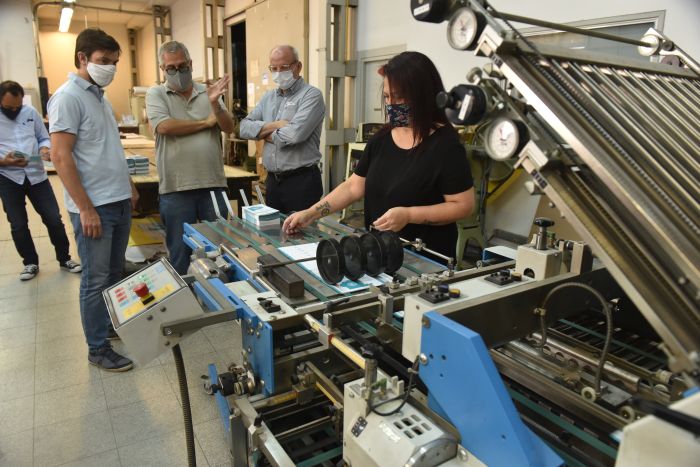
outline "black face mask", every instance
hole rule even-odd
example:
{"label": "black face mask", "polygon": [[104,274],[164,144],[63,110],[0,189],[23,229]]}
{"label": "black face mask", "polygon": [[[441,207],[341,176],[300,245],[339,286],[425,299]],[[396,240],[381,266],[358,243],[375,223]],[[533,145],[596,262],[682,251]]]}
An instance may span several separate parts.
{"label": "black face mask", "polygon": [[15,110],[8,109],[4,107],[0,107],[0,111],[8,118],[12,120],[15,120],[19,114],[22,108],[21,106]]}

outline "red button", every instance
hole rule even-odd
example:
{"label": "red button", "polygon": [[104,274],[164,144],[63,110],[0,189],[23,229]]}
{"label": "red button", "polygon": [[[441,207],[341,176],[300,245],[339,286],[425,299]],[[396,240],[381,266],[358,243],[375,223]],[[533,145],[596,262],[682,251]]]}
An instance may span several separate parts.
{"label": "red button", "polygon": [[137,296],[141,297],[141,298],[145,297],[149,294],[149,290],[147,285],[144,283],[140,283],[133,289]]}

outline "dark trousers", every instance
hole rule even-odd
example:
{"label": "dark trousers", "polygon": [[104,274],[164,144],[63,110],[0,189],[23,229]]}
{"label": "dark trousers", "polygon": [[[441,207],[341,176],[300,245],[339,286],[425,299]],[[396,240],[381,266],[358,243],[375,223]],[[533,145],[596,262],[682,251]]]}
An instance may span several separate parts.
{"label": "dark trousers", "polygon": [[70,259],[69,250],[69,243],[56,199],[52,188],[48,180],[32,185],[26,177],[23,184],[18,184],[0,174],[0,195],[5,213],[10,224],[12,237],[17,251],[23,259],[23,265],[39,264],[39,258],[29,229],[25,198],[29,198],[36,211],[40,216],[48,231],[49,237],[55,249],[57,260],[62,263]]}
{"label": "dark trousers", "polygon": [[166,244],[171,264],[180,275],[186,275],[192,251],[183,241],[184,223],[192,224],[205,221],[215,221],[217,217],[211,197],[210,191],[215,191],[220,214],[225,217],[229,213],[220,193],[225,192],[225,188],[206,188],[168,193],[159,195],[159,206],[161,219],[165,227],[166,235]]}
{"label": "dark trousers", "polygon": [[268,173],[266,181],[266,204],[271,207],[285,214],[293,212],[305,210],[320,200],[323,194],[323,190],[320,170],[317,165],[285,177],[284,175],[276,176],[272,173]]}

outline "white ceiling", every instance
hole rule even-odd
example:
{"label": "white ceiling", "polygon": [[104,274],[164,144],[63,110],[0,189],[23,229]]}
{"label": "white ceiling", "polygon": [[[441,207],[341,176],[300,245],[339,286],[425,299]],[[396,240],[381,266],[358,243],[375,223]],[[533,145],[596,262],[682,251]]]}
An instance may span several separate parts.
{"label": "white ceiling", "polygon": [[[74,3],[75,7],[72,22],[87,22],[87,26],[98,26],[102,23],[124,24],[129,28],[140,28],[153,21],[150,16],[134,14],[128,12],[139,12],[150,13],[153,5],[170,6],[179,0],[130,0],[126,1],[106,0],[78,0]],[[62,6],[56,2],[49,2],[38,0],[34,0],[33,5],[38,6],[37,13],[40,24],[58,24]],[[111,11],[101,10],[98,8],[106,8],[119,11]]]}

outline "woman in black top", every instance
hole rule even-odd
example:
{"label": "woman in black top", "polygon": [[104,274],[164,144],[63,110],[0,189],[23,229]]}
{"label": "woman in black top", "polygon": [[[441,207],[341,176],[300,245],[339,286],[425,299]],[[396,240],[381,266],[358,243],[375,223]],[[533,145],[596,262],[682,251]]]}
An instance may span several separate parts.
{"label": "woman in black top", "polygon": [[410,241],[420,237],[428,247],[450,257],[454,257],[457,237],[456,221],[470,214],[474,205],[473,183],[465,151],[443,111],[435,105],[435,96],[444,89],[439,73],[430,59],[419,52],[403,52],[390,60],[379,72],[384,77],[383,94],[389,121],[369,142],[353,174],[316,205],[288,217],[283,225],[286,232],[293,232],[328,214],[340,210],[365,196],[365,227],[372,225],[377,229],[394,231]]}

